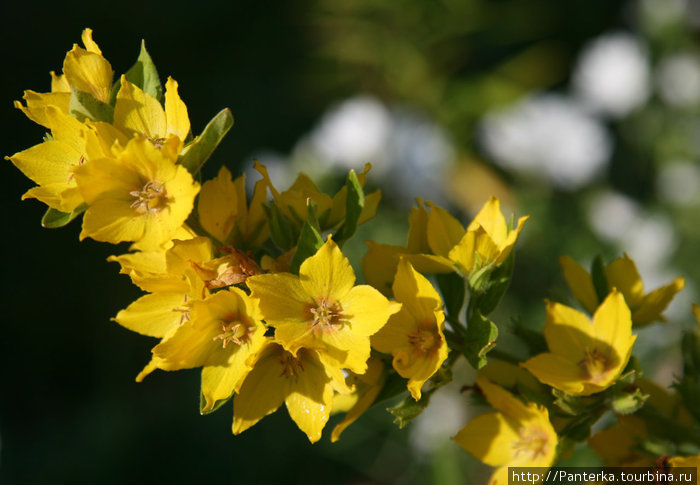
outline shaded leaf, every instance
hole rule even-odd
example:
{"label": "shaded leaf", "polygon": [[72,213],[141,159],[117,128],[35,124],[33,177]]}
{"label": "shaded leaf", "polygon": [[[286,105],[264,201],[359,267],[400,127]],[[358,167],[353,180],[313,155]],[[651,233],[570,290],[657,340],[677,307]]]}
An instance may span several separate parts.
{"label": "shaded leaf", "polygon": [[201,169],[204,164],[211,156],[224,137],[234,124],[234,120],[230,110],[227,108],[217,114],[207,125],[201,134],[191,143],[185,147],[179,157],[178,162],[186,168],[191,174],[196,175]]}
{"label": "shaded leaf", "polygon": [[52,208],[48,208],[41,221],[42,227],[49,228],[59,228],[66,225],[87,209],[87,204],[82,204],[73,211],[69,213],[65,213]]}
{"label": "shaded leaf", "polygon": [[346,204],[346,212],[344,222],[334,235],[333,240],[341,247],[355,232],[364,206],[365,200],[363,189],[354,170],[350,170],[346,182],[347,193]]}
{"label": "shaded leaf", "polygon": [[133,84],[139,87],[141,90],[157,99],[162,104],[164,100],[162,85],[156,68],[145,46],[145,41],[142,40],[140,52],[136,62],[125,74],[126,79]]}
{"label": "shaded leaf", "polygon": [[69,106],[69,114],[82,122],[88,119],[94,121],[101,121],[109,123],[113,123],[113,116],[114,112],[113,107],[94,98],[91,94],[72,88]]}
{"label": "shaded leaf", "polygon": [[494,323],[487,319],[478,311],[474,311],[469,319],[465,335],[464,355],[472,366],[477,370],[484,366],[487,362],[486,355],[495,345],[498,334],[498,329]]}
{"label": "shaded leaf", "polygon": [[437,283],[441,293],[446,312],[448,316],[457,319],[464,303],[465,297],[465,281],[458,273],[442,273],[435,275]]}
{"label": "shaded leaf", "polygon": [[307,199],[307,216],[300,233],[297,245],[297,249],[292,258],[290,265],[290,272],[294,274],[298,274],[301,264],[309,257],[314,255],[323,244],[323,240],[316,216],[317,206],[311,199]]}

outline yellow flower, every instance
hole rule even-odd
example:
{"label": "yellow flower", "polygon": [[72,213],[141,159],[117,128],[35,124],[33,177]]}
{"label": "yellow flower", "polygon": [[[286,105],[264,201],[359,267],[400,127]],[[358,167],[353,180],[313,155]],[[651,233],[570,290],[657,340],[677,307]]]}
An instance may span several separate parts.
{"label": "yellow flower", "polygon": [[[130,136],[139,135],[145,136],[153,145],[159,148],[172,146],[177,148],[178,154],[190,130],[190,123],[186,106],[179,96],[178,91],[178,84],[172,78],[168,78],[165,88],[165,110],[158,100],[135,85],[126,80],[126,76],[122,76],[120,89],[116,101],[114,112],[114,126]],[[171,137],[175,137],[182,143],[173,145],[164,143]]]}
{"label": "yellow flower", "polygon": [[[164,252],[141,252],[109,257],[108,261],[117,261],[121,266],[121,272],[130,276],[133,283],[149,293],[140,297],[118,313],[114,320],[127,329],[152,337],[163,338],[167,336],[185,322],[190,320],[190,308],[187,303],[205,298],[209,293],[204,282],[199,277],[191,265],[211,260],[213,251],[209,238],[200,237],[183,241],[175,241],[173,247]],[[148,366],[137,380],[142,379],[156,367]]]}
{"label": "yellow flower", "polygon": [[[671,468],[670,472],[675,473],[672,468],[681,467],[692,468],[696,468],[696,483],[700,485],[700,473],[697,472],[700,470],[700,453],[693,456],[677,456],[669,458],[667,461]],[[688,480],[688,475],[687,473],[683,476],[683,480]],[[680,475],[676,475],[679,482],[680,480]]]}
{"label": "yellow flower", "polygon": [[135,241],[134,248],[146,250],[157,250],[169,241],[183,225],[193,206],[194,199],[200,188],[185,168],[176,164],[173,150],[160,150],[142,137],[134,137],[116,158],[104,158],[91,161],[75,170],[75,174],[80,191],[89,207],[84,216],[81,240],[87,237],[100,241],[114,243],[125,241]]}
{"label": "yellow flower", "polygon": [[[609,288],[616,288],[621,291],[632,313],[633,324],[638,327],[648,325],[656,321],[665,322],[665,318],[661,315],[676,294],[684,288],[684,278],[679,277],[669,284],[659,288],[647,294],[644,293],[644,285],[633,260],[626,255],[613,261],[604,269]],[[575,299],[591,314],[598,305],[598,299],[591,275],[580,265],[567,255],[559,259],[565,279]]]}
{"label": "yellow flower", "polygon": [[[500,201],[492,196],[482,208],[470,224],[457,244],[447,250],[447,257],[454,262],[462,273],[468,275],[473,271],[492,264],[499,265],[509,256],[526,221],[528,216],[519,218],[515,229],[509,230],[505,218],[500,209]],[[445,251],[444,242],[436,241],[439,232],[435,229],[447,224],[443,222],[445,215],[438,211],[431,210],[431,214],[428,221],[428,240],[436,254],[441,254]],[[453,241],[453,235],[444,241]]]}
{"label": "yellow flower", "polygon": [[[312,180],[306,174],[300,174],[290,188],[280,193],[273,185],[266,168],[256,161],[255,168],[263,177],[263,181],[268,187],[281,213],[291,221],[301,224],[306,220],[308,198],[317,204],[317,218],[322,230],[331,229],[338,226],[345,216],[347,195],[347,190],[345,186],[338,191],[332,198],[327,194],[320,192]],[[357,224],[362,223],[375,216],[382,193],[378,190],[365,196],[365,203]],[[364,187],[367,173],[372,167],[369,163],[364,166],[364,171],[357,175],[360,184]]]}
{"label": "yellow flower", "polygon": [[396,313],[401,305],[390,302],[375,289],[367,285],[354,286],[355,274],[349,262],[331,238],[315,254],[303,262],[298,276],[288,273],[277,273],[252,276],[246,282],[255,298],[259,298],[261,309],[267,324],[275,327],[275,339],[294,355],[302,348],[313,348],[333,365],[361,374],[365,372],[370,354],[370,336],[378,331],[386,322],[391,314]]}
{"label": "yellow flower", "polygon": [[370,339],[372,346],[379,351],[393,355],[393,366],[401,376],[408,379],[408,389],[415,400],[421,399],[421,387],[439,368],[447,357],[448,351],[443,332],[444,322],[444,313],[442,309],[442,299],[427,279],[419,273],[405,260],[401,260],[394,279],[393,290],[396,300],[403,304],[401,310],[390,317],[386,325]]}
{"label": "yellow flower", "polygon": [[252,360],[257,352],[262,348],[265,340],[265,328],[256,302],[238,288],[232,287],[218,292],[205,299],[189,302],[190,318],[179,326],[152,350],[154,358],[148,368],[159,368],[165,370],[176,370],[203,366],[202,373],[202,390],[206,403],[204,411],[212,409],[217,401],[229,398],[234,391],[238,391],[244,379],[252,367]]}
{"label": "yellow flower", "polygon": [[489,485],[508,485],[508,467],[528,466],[535,467],[550,467],[555,457],[558,438],[550,422],[547,409],[534,403],[524,403],[502,388],[493,384],[484,377],[478,377],[476,382],[490,404],[497,412],[480,415],[468,423],[455,437],[455,441],[467,451],[484,463],[497,468],[489,481]]}
{"label": "yellow flower", "polygon": [[363,374],[357,374],[350,372],[346,382],[349,383],[353,390],[351,394],[339,392],[334,395],[332,413],[346,411],[347,412],[342,421],[335,426],[332,432],[331,439],[332,442],[337,442],[345,429],[359,418],[374,402],[384,386],[386,375],[384,371],[385,366],[382,360],[376,356],[371,356],[367,363],[368,365],[367,371]]}
{"label": "yellow flower", "polygon": [[521,364],[543,383],[572,395],[588,395],[602,391],[611,386],[620,375],[628,362],[636,336],[631,333],[632,324],[629,310],[621,293],[614,289],[594,313],[592,323],[586,315],[574,309],[558,303],[548,302],[544,333],[550,352],[538,355]]}
{"label": "yellow flower", "polygon": [[44,111],[46,123],[51,126],[51,139],[7,158],[28,177],[39,185],[23,194],[22,199],[36,198],[50,207],[63,212],[71,212],[84,202],[74,175],[74,170],[88,161],[90,157],[108,156],[108,153],[97,140],[104,138],[106,142],[127,141],[123,136],[103,123],[95,123],[85,124],[66,114],[54,106],[47,106]]}
{"label": "yellow flower", "polygon": [[349,391],[345,385],[342,373],[339,369],[328,365],[315,350],[303,348],[293,354],[274,342],[269,341],[258,354],[253,368],[243,382],[239,392],[234,398],[233,434],[238,434],[253,426],[261,419],[274,412],[285,402],[290,416],[312,443],[319,441],[323,429],[329,418],[332,405],[334,389]]}
{"label": "yellow flower", "polygon": [[245,174],[233,181],[230,173],[226,167],[221,167],[217,177],[204,183],[198,201],[198,210],[199,220],[203,228],[212,236],[223,244],[230,244],[239,249],[258,247],[266,240],[269,234],[263,205],[266,201],[266,181],[260,180],[256,183],[250,205],[248,206],[245,189]]}
{"label": "yellow flower", "polygon": [[52,128],[51,120],[46,116],[45,107],[52,106],[68,115],[72,88],[88,93],[103,103],[108,103],[112,82],[113,72],[109,63],[102,55],[101,51],[92,38],[92,30],[88,28],[82,32],[82,39],[85,49],[75,45],[66,55],[63,66],[63,75],[57,76],[54,72],[50,73],[52,78],[51,93],[39,93],[29,90],[25,92],[23,98],[26,103],[26,108],[18,101],[14,102],[15,107],[24,112],[27,117],[39,124],[48,128]]}
{"label": "yellow flower", "polygon": [[418,208],[411,209],[408,242],[406,247],[386,245],[367,242],[370,249],[363,260],[363,269],[367,281],[385,294],[389,294],[389,289],[400,258],[406,258],[420,273],[447,273],[457,270],[466,276],[480,269],[501,264],[511,252],[528,217],[520,218],[515,229],[509,230],[505,219],[500,210],[500,201],[492,197],[482,208],[466,230],[459,221],[443,209],[429,202],[430,211],[426,210],[421,199],[417,199]]}

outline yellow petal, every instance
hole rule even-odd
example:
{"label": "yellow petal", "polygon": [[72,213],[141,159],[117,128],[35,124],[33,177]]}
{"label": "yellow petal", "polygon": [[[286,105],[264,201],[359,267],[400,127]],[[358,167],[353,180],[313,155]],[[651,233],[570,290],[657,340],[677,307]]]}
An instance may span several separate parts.
{"label": "yellow petal", "polygon": [[360,336],[369,336],[377,332],[387,321],[389,316],[399,311],[401,306],[395,302],[390,302],[374,288],[368,285],[360,285],[352,288],[344,299],[340,300],[345,317],[349,319],[353,334]]}
{"label": "yellow petal", "polygon": [[251,289],[251,296],[259,300],[260,307],[266,321],[271,325],[276,327],[283,323],[294,323],[305,322],[310,318],[308,308],[313,302],[300,283],[299,278],[289,273],[273,273],[249,277],[246,281],[247,286]]}
{"label": "yellow petal", "polygon": [[102,53],[98,45],[94,41],[92,37],[93,30],[89,28],[85,28],[83,32],[81,38],[83,44],[88,51],[101,55]]}
{"label": "yellow petal", "polygon": [[49,106],[55,106],[63,112],[68,114],[70,99],[70,92],[40,93],[28,90],[24,92],[23,98],[26,103],[26,107],[16,100],[14,103],[15,108],[19,109],[31,120],[47,128],[51,128],[50,122],[46,116],[45,108]]}
{"label": "yellow petal", "polygon": [[461,239],[465,231],[462,225],[451,215],[445,210],[428,202],[431,208],[428,218],[427,230],[428,229],[427,239],[432,252],[439,256],[447,257],[450,251]]}
{"label": "yellow petal", "polygon": [[454,438],[457,443],[468,452],[481,461],[491,466],[507,465],[513,458],[512,446],[520,437],[512,422],[500,413],[487,413],[479,416],[470,421]]}
{"label": "yellow petal", "polygon": [[120,311],[114,319],[118,323],[124,327],[144,335],[161,338],[165,337],[170,331],[178,327],[182,323],[183,315],[174,310],[182,305],[184,297],[183,293],[156,293],[142,296],[131,304],[125,309]]}
{"label": "yellow petal", "polygon": [[458,244],[451,249],[448,254],[449,259],[458,267],[462,274],[469,275],[474,268],[476,260],[476,231],[466,231],[464,235],[460,240]]}
{"label": "yellow petal", "polygon": [[428,212],[419,197],[416,201],[418,206],[410,208],[409,221],[409,230],[407,248],[411,253],[430,253],[430,247],[428,241]]}
{"label": "yellow petal", "polygon": [[670,284],[657,289],[644,296],[639,305],[633,312],[632,317],[635,326],[642,326],[647,325],[656,321],[665,321],[665,319],[661,314],[672,300],[676,294],[684,288],[685,282],[683,277],[678,277]]}
{"label": "yellow petal", "polygon": [[50,71],[51,81],[51,93],[70,93],[70,86],[65,76],[66,75],[56,75],[54,71]]}
{"label": "yellow petal", "polygon": [[407,260],[403,259],[399,262],[393,286],[393,292],[395,297],[408,311],[416,321],[423,322],[435,322],[437,317],[437,311],[441,314],[442,304],[442,299],[430,282],[424,276],[417,272]]}
{"label": "yellow petal", "polygon": [[466,230],[475,230],[477,226],[481,226],[491,238],[498,247],[504,246],[507,235],[507,226],[506,221],[500,209],[500,201],[496,198],[492,196],[484,205],[477,214]]}
{"label": "yellow petal", "polygon": [[508,235],[505,240],[501,245],[500,250],[500,254],[496,260],[496,264],[500,264],[508,257],[514,246],[517,241],[519,235],[523,228],[525,223],[529,218],[529,216],[519,218],[516,228],[508,233]]}
{"label": "yellow petal", "polygon": [[610,288],[614,287],[621,291],[627,303],[630,308],[636,308],[640,303],[644,295],[644,288],[642,280],[635,265],[634,261],[625,254],[622,258],[619,258],[610,263],[605,269],[607,279]]}
{"label": "yellow petal", "polygon": [[564,357],[551,353],[542,353],[520,364],[533,374],[540,382],[573,395],[581,395],[584,391],[584,386],[581,374],[581,369],[575,364]]}
{"label": "yellow petal", "polygon": [[277,410],[282,404],[287,396],[291,392],[289,379],[285,378],[281,364],[281,360],[286,353],[279,344],[269,343],[261,352],[252,369],[243,382],[239,393],[234,399],[234,413],[232,429],[234,434],[239,434],[254,425],[261,419]]}
{"label": "yellow petal", "polygon": [[303,371],[299,373],[298,377],[291,386],[291,391],[285,400],[288,412],[296,424],[307,436],[312,444],[320,439],[322,431],[330,416],[333,393],[329,378],[326,373],[324,366],[316,354],[312,351],[305,351],[302,357],[304,364]]}
{"label": "yellow petal", "polygon": [[304,261],[301,265],[299,272],[300,281],[306,293],[315,298],[322,298],[331,297],[337,301],[342,301],[355,283],[355,275],[353,269],[348,260],[342,253],[330,236],[324,245],[312,256]]}
{"label": "yellow petal", "polygon": [[81,154],[69,145],[59,141],[46,141],[9,157],[10,161],[29,178],[40,185],[62,184],[67,188],[69,183],[76,184],[72,180],[72,168],[80,163]]}
{"label": "yellow petal", "polygon": [[589,346],[592,341],[594,333],[594,325],[586,315],[568,306],[548,301],[544,334],[550,351],[571,361],[576,362],[584,358],[585,349]]}
{"label": "yellow petal", "polygon": [[127,80],[122,76],[120,89],[118,94],[114,112],[114,126],[119,129],[128,133],[136,133],[141,134],[152,140],[165,138],[167,134],[166,114],[158,101]]}
{"label": "yellow petal", "polygon": [[596,311],[593,317],[593,326],[594,328],[593,337],[611,348],[617,355],[617,359],[622,359],[628,353],[633,341],[631,333],[632,323],[630,311],[622,294],[614,288]]}
{"label": "yellow petal", "polygon": [[598,299],[591,276],[581,265],[568,256],[561,256],[559,260],[565,280],[575,299],[591,314],[593,314],[598,305]]}
{"label": "yellow petal", "polygon": [[198,214],[203,228],[216,239],[222,243],[226,242],[230,233],[239,214],[237,202],[238,198],[237,190],[232,180],[230,172],[222,166],[217,177],[204,183],[198,201]]}
{"label": "yellow petal", "polygon": [[98,100],[104,103],[108,103],[113,75],[113,71],[108,61],[98,53],[83,49],[75,45],[71,51],[65,56],[63,67],[63,71],[69,84],[73,88],[90,94]]}
{"label": "yellow petal", "polygon": [[178,83],[170,77],[169,77],[166,83],[165,98],[165,111],[167,126],[167,133],[176,135],[180,140],[184,141],[189,133],[190,129],[190,123],[186,106],[178,94]]}

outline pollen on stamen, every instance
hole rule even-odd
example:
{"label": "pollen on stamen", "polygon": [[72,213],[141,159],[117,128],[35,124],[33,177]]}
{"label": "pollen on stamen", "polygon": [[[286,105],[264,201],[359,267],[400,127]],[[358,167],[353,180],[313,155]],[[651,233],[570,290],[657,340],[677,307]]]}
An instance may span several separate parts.
{"label": "pollen on stamen", "polygon": [[221,333],[211,339],[214,341],[220,340],[224,349],[229,344],[233,343],[239,346],[241,346],[248,342],[250,334],[255,330],[239,320],[223,321],[220,322],[221,328]]}
{"label": "pollen on stamen", "polygon": [[141,190],[133,190],[128,193],[136,199],[130,206],[136,213],[140,215],[148,213],[155,213],[159,212],[166,207],[170,199],[163,183],[155,180],[152,180],[145,183]]}

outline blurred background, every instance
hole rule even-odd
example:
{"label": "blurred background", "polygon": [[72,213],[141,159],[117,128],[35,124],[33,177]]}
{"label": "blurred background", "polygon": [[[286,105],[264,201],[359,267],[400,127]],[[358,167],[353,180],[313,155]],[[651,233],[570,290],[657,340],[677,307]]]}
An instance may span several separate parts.
{"label": "blurred background", "polygon": [[[670,324],[642,330],[635,348],[648,376],[667,387],[680,370],[679,338],[681,329],[693,327],[689,302],[697,300],[700,193],[700,0],[501,0],[232,2],[228,1],[148,3],[22,2],[11,0],[0,3],[0,39],[4,67],[0,82],[1,155],[10,155],[40,142],[44,132],[11,106],[25,90],[48,91],[50,70],[60,71],[63,57],[87,26],[117,73],[125,72],[136,59],[142,37],[163,78],[171,74],[178,82],[196,134],[221,108],[230,107],[237,123],[203,172],[210,179],[224,163],[235,174],[250,171],[254,157],[269,165],[274,182],[284,188],[303,170],[326,189],[337,190],[348,170],[372,161],[368,186],[384,193],[378,217],[365,225],[349,251],[356,264],[364,252],[363,238],[391,244],[405,244],[408,210],[416,196],[437,202],[467,222],[490,194],[500,197],[506,214],[532,215],[518,243],[514,281],[494,320],[506,330],[513,316],[535,329],[544,323],[544,298],[568,299],[556,258],[566,253],[587,266],[597,253],[609,261],[627,252],[636,261],[648,291],[685,275],[686,288],[666,313]],[[42,204],[19,199],[32,184],[7,161],[2,167],[3,253],[2,314],[0,332],[0,480],[1,484],[254,483],[356,484],[455,484],[484,482],[490,473],[449,440],[470,417],[469,396],[455,387],[442,389],[423,416],[399,432],[382,406],[377,406],[331,445],[328,436],[312,447],[282,409],[239,437],[231,435],[231,405],[210,416],[198,415],[198,371],[157,372],[138,385],[134,381],[156,342],[121,328],[109,319],[140,294],[106,257],[127,250],[87,240],[78,244],[79,224],[56,230],[41,229]],[[580,449],[570,463],[597,464],[595,455]],[[459,368],[460,379],[471,379],[466,364]]]}

